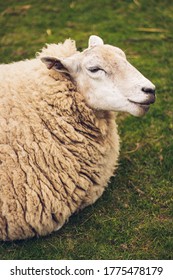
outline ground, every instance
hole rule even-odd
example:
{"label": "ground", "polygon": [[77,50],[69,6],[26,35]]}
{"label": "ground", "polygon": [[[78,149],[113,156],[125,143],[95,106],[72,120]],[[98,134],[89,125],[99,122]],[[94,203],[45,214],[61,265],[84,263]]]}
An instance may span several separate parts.
{"label": "ground", "polygon": [[46,237],[9,243],[0,242],[0,259],[173,259],[173,118],[173,89],[172,85],[173,75],[173,60],[172,49],[173,37],[172,33],[173,27],[173,7],[168,0],[150,0],[119,1],[107,0],[91,1],[79,0],[69,1],[51,0],[47,1],[39,0],[17,1],[11,0],[1,1],[0,10],[0,63],[6,63],[32,57],[47,43],[63,41],[69,37],[76,40],[78,49],[86,48],[88,38],[92,33],[101,36],[105,42],[120,47],[126,52],[128,60],[156,85],[157,91],[157,100],[145,117],[141,118],[136,118],[126,114],[118,114],[119,131],[121,138],[121,151],[118,170],[115,177],[111,179],[109,186],[101,198],[96,203],[70,218],[69,222],[58,232]]}

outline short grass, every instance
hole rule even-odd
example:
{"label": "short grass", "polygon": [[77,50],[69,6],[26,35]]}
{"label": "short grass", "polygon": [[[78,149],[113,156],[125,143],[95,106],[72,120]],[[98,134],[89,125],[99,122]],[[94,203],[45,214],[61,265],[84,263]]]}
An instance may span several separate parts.
{"label": "short grass", "polygon": [[97,1],[89,0],[51,0],[47,1],[39,0],[8,0],[4,1],[0,0],[0,62],[5,63],[31,57],[46,43],[62,41],[69,37],[76,39],[79,50],[86,47],[89,34],[97,34],[104,38],[105,42],[116,45],[126,51],[129,61],[133,64],[157,86],[157,101],[146,116],[140,119],[126,114],[120,114],[118,119],[120,136],[122,141],[120,159],[117,174],[112,180],[104,194],[96,203],[70,218],[69,222],[59,231],[47,237],[10,243],[0,242],[0,259],[173,259],[173,89],[172,85],[173,77],[173,58],[172,54],[173,38],[173,6],[170,0],[143,0],[125,1],[101,0]]}

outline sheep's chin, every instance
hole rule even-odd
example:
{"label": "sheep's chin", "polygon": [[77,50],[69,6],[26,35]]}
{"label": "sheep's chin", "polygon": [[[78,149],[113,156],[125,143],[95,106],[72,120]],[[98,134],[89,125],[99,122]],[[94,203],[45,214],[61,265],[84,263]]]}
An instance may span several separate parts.
{"label": "sheep's chin", "polygon": [[137,104],[131,104],[131,105],[128,111],[131,115],[138,117],[141,117],[145,115],[148,111],[150,107],[149,105],[143,105],[139,104],[141,105]]}

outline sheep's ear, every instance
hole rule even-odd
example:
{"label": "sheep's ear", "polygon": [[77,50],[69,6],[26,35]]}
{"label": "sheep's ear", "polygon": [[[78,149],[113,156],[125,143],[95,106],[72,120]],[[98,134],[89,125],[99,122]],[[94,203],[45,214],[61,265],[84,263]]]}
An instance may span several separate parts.
{"label": "sheep's ear", "polygon": [[53,69],[59,72],[68,73],[69,73],[68,69],[64,66],[63,61],[62,59],[62,61],[56,58],[52,57],[42,57],[41,60],[47,67],[49,69]]}
{"label": "sheep's ear", "polygon": [[90,36],[89,40],[88,45],[89,48],[100,45],[103,45],[104,44],[103,40],[99,37],[95,35],[91,35],[93,36]]}

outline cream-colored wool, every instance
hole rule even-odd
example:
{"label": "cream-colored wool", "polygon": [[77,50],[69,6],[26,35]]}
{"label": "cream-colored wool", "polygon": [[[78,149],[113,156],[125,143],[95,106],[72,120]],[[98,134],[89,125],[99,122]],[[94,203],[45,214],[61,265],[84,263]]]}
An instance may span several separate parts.
{"label": "cream-colored wool", "polygon": [[[102,45],[103,41],[96,36],[91,36],[88,49],[82,53],[77,52],[74,41],[66,40],[64,44],[54,45],[49,45],[37,54],[37,58],[0,66],[0,240],[13,240],[48,234],[60,228],[74,212],[95,202],[102,194],[116,168],[119,152],[119,139],[113,111],[119,110],[132,112],[136,115],[144,114],[148,110],[149,102],[153,102],[153,97],[145,94],[140,90],[139,95],[146,103],[136,103],[133,91],[133,101],[120,95],[119,90],[115,94],[115,105],[112,101],[112,89],[114,93],[114,84],[118,84],[115,79],[118,75],[126,79],[124,67],[115,68],[115,78],[108,68],[113,69],[114,59],[114,52],[116,51],[115,59],[125,64],[125,58],[120,50],[107,45]],[[140,79],[142,87],[144,82],[151,86],[152,84],[140,74],[129,66]],[[97,62],[107,65],[105,69],[92,69],[96,57]],[[61,69],[56,71],[54,63],[50,57],[58,58],[57,67],[62,67],[60,62],[64,62],[63,74]],[[102,95],[100,98],[94,96],[99,87]],[[86,75],[82,74],[86,62],[87,64]],[[127,111],[118,100],[122,101],[126,105]],[[81,60],[81,65],[75,65],[76,61]],[[134,87],[137,92],[138,88],[134,83]],[[73,72],[70,76],[68,70]],[[105,105],[109,107],[104,110]],[[47,68],[43,63],[47,63]],[[110,74],[110,83],[108,79]]]}
{"label": "cream-colored wool", "polygon": [[[7,240],[23,239],[37,235],[46,235],[62,226],[69,216],[79,209],[94,202],[101,195],[108,183],[110,177],[113,173],[116,165],[119,151],[118,137],[113,113],[107,112],[96,112],[87,106],[81,94],[77,92],[75,87],[71,81],[60,74],[56,73],[60,80],[54,80],[39,59],[34,59],[0,66],[0,154],[0,239]],[[63,54],[67,56],[76,51],[74,43],[69,40],[63,46]],[[49,46],[44,51],[48,55],[59,56],[59,49],[62,50],[62,45]]]}

